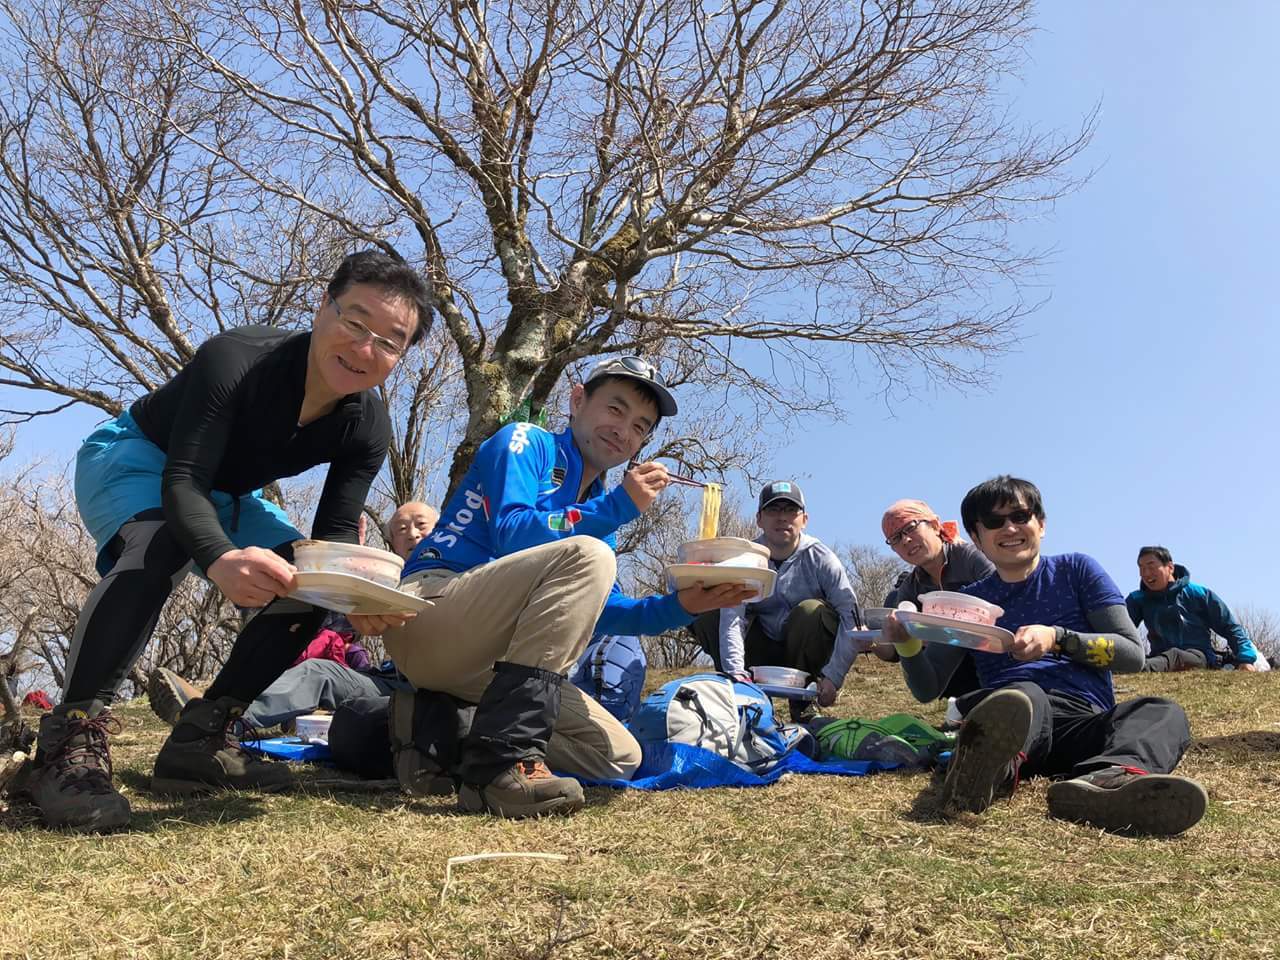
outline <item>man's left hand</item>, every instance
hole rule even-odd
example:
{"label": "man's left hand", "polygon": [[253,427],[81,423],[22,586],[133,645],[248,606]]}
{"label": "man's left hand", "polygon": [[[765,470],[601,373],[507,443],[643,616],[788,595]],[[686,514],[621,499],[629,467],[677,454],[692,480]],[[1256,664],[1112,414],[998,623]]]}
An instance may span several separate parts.
{"label": "man's left hand", "polygon": [[399,614],[393,613],[374,615],[348,614],[347,618],[358,633],[363,636],[380,636],[390,628],[402,626],[417,615],[413,611]]}
{"label": "man's left hand", "polygon": [[838,693],[838,689],[833,682],[824,676],[819,678],[817,688],[817,703],[823,707],[829,707],[835,702]]}
{"label": "man's left hand", "polygon": [[1014,640],[1009,652],[1015,659],[1023,661],[1034,661],[1053,651],[1056,643],[1056,630],[1052,627],[1037,624],[1021,626],[1014,635]]}
{"label": "man's left hand", "polygon": [[737,606],[743,603],[758,592],[759,586],[739,583],[724,583],[706,587],[699,581],[697,585],[682,589],[677,594],[680,604],[687,613],[695,616],[713,610]]}

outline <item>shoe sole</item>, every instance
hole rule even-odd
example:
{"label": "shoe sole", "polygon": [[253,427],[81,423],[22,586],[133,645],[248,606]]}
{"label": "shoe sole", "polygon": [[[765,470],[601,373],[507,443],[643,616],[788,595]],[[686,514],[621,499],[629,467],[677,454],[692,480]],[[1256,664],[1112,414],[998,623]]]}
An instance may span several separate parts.
{"label": "shoe sole", "polygon": [[1159,774],[1146,774],[1116,788],[1106,789],[1081,780],[1058,781],[1050,785],[1047,795],[1049,814],[1054,818],[1089,824],[1110,832],[1165,836],[1179,834],[1195,825],[1207,811],[1208,795],[1199,783],[1183,777]]}
{"label": "shoe sole", "polygon": [[468,813],[486,813],[509,819],[521,819],[570,814],[582,808],[585,801],[581,795],[574,797],[558,797],[537,804],[517,805],[507,805],[489,802],[477,788],[464,784],[459,791],[458,802],[459,808]]}
{"label": "shoe sole", "polygon": [[293,785],[292,781],[278,784],[250,784],[246,785],[218,784],[169,778],[152,777],[150,790],[154,794],[165,796],[196,796],[228,791],[239,791],[269,793],[276,793],[284,791]]}
{"label": "shoe sole", "polygon": [[993,693],[972,709],[962,724],[948,769],[942,792],[941,806],[944,811],[953,810],[981,813],[991,805],[996,790],[1007,776],[1009,765],[1023,748],[1030,729],[1033,709],[1030,699],[1022,691],[1007,689]]}
{"label": "shoe sole", "polygon": [[191,698],[176,684],[176,675],[165,668],[157,668],[148,679],[148,698],[153,713],[169,726],[175,726],[184,704]]}

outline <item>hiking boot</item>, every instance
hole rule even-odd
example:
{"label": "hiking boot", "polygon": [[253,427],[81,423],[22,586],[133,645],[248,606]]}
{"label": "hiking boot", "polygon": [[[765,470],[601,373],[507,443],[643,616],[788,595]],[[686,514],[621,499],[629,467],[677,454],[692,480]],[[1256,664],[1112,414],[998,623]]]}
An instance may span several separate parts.
{"label": "hiking boot", "polygon": [[47,826],[102,832],[129,826],[131,810],[128,800],[113,788],[108,734],[120,732],[120,724],[97,700],[89,704],[66,705],[41,717],[36,756],[16,793],[37,805]]}
{"label": "hiking boot", "polygon": [[1149,773],[1139,768],[1126,766],[1112,766],[1075,778],[1050,784],[1047,796],[1050,817],[1090,824],[1106,831],[1150,835],[1174,835],[1189,829],[1204,816],[1208,800],[1206,790],[1196,781],[1180,776]]}
{"label": "hiking boot", "polygon": [[1032,721],[1032,703],[1027,695],[1015,689],[1002,689],[988,696],[970,711],[961,726],[942,790],[941,805],[944,812],[957,810],[981,813],[990,806],[998,790],[1011,785],[1016,789],[1020,765],[1025,758],[1022,752]]}
{"label": "hiking boot", "polygon": [[789,699],[789,711],[790,721],[795,724],[804,724],[811,723],[820,718],[821,714],[815,700]]}
{"label": "hiking boot", "polygon": [[294,779],[286,764],[265,761],[242,749],[239,740],[257,739],[256,731],[240,717],[246,705],[229,697],[223,697],[212,701],[201,698],[192,699],[182,710],[172,732],[162,747],[155,763],[151,787],[155,793],[173,795],[193,795],[221,789],[250,789],[272,792],[289,787]]}
{"label": "hiking boot", "polygon": [[175,672],[166,668],[161,667],[156,669],[149,675],[147,688],[149,701],[153,713],[171,727],[175,725],[182,710],[188,702],[203,695],[203,691],[183,678]]}
{"label": "hiking boot", "polygon": [[489,784],[483,787],[464,783],[459,791],[459,805],[462,810],[475,813],[488,812],[504,818],[521,818],[574,812],[584,805],[584,795],[580,785],[575,779],[555,776],[540,759],[523,759],[502,773]]}
{"label": "hiking boot", "polygon": [[390,693],[389,719],[392,756],[396,777],[405,792],[418,797],[451,795],[456,790],[453,778],[433,756],[417,748],[414,739],[415,708],[418,702],[417,691],[412,689],[396,689]]}

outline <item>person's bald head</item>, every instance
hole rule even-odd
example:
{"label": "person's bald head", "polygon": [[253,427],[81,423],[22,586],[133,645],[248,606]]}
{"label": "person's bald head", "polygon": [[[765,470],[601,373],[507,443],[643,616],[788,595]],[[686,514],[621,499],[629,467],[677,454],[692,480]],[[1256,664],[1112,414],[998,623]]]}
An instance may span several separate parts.
{"label": "person's bald head", "polygon": [[437,510],[421,502],[409,502],[400,506],[393,514],[388,523],[388,537],[392,550],[398,555],[407,560],[414,548],[434,527],[439,517]]}

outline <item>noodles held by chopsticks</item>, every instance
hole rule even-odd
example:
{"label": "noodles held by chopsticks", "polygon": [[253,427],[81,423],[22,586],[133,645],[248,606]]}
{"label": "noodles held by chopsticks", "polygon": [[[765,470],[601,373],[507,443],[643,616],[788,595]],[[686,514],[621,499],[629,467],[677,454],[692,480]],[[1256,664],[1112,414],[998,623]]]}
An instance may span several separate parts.
{"label": "noodles held by chopsticks", "polygon": [[708,483],[704,486],[699,527],[699,534],[698,539],[714,539],[718,533],[718,525],[721,502],[721,485],[716,483]]}

